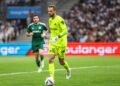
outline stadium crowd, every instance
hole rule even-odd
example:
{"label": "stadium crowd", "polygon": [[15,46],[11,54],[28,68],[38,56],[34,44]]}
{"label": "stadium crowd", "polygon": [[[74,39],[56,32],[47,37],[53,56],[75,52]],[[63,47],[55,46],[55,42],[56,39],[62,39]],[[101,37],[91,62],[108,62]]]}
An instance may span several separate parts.
{"label": "stadium crowd", "polygon": [[68,42],[120,42],[120,0],[79,0],[79,2],[73,5],[69,12],[67,13],[63,12],[63,16],[66,21],[66,23],[68,27]]}
{"label": "stadium crowd", "polygon": [[[68,13],[64,12],[63,13],[63,17],[65,20],[68,27],[68,42],[120,42],[120,0],[79,0],[79,2],[73,5],[71,9],[70,9]],[[10,22],[7,21],[7,22],[0,20],[0,42],[9,42],[12,40],[16,40],[17,36],[21,33],[21,29],[24,28],[21,22],[21,20],[17,19],[19,20],[13,20]],[[6,4],[9,6],[22,6],[21,2],[24,1],[24,5],[27,3],[29,6],[32,0],[6,0]],[[28,15],[27,22],[27,26],[30,22],[31,24],[31,13],[29,13]],[[36,2],[40,2],[42,0],[35,0]],[[3,0],[0,0],[1,1]]]}
{"label": "stadium crowd", "polygon": [[41,2],[41,0],[5,0],[5,4],[8,6],[32,6],[37,4]]}
{"label": "stadium crowd", "polygon": [[[4,20],[0,19],[0,43],[5,42],[12,42],[17,39],[17,38],[21,33],[23,29],[24,27],[25,29],[25,25],[23,25],[24,23],[20,20],[22,19],[10,19],[10,21],[6,20]],[[41,0],[0,0],[0,3],[4,3],[5,7],[6,5],[9,6],[31,6],[37,4],[41,2]],[[26,20],[27,24],[31,23],[32,21],[31,16],[32,18],[32,16],[31,12],[29,12],[27,17]]]}
{"label": "stadium crowd", "polygon": [[12,20],[11,22],[6,21],[8,22],[5,22],[1,20],[0,21],[0,43],[5,42],[11,42],[15,40],[16,40],[16,39],[20,34],[23,27],[23,26],[20,19],[16,20]]}

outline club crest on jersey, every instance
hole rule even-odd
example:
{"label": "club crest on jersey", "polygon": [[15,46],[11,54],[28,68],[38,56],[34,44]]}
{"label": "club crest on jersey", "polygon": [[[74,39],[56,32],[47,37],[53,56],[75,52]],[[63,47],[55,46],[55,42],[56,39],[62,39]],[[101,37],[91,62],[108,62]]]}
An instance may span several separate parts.
{"label": "club crest on jersey", "polygon": [[41,27],[38,28],[41,29]]}

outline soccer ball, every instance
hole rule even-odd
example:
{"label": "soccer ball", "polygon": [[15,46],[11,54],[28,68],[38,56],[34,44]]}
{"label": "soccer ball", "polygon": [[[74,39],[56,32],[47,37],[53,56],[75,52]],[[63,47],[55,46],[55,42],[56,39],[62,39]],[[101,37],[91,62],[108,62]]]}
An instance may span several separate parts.
{"label": "soccer ball", "polygon": [[54,79],[51,77],[47,77],[49,78],[46,78],[45,82],[46,86],[53,86],[54,83]]}

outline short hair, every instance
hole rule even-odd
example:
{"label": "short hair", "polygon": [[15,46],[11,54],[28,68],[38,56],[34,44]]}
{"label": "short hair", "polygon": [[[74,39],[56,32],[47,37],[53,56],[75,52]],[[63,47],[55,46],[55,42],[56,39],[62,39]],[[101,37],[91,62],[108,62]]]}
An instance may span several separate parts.
{"label": "short hair", "polygon": [[36,14],[32,14],[34,15],[32,17],[34,18],[36,16],[40,17]]}
{"label": "short hair", "polygon": [[56,6],[54,5],[49,5],[48,8],[54,8],[52,9],[56,10]]}

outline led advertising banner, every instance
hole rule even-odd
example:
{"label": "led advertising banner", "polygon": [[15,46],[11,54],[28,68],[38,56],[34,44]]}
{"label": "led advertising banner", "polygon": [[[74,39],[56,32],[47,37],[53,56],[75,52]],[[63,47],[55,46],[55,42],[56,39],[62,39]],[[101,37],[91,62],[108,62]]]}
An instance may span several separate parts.
{"label": "led advertising banner", "polygon": [[31,48],[31,43],[0,43],[0,56],[26,56],[26,55],[29,51]]}
{"label": "led advertising banner", "polygon": [[42,16],[42,11],[40,7],[8,7],[8,18],[27,18],[29,12],[31,12],[37,14],[39,17]]}
{"label": "led advertising banner", "polygon": [[[107,43],[103,42],[97,43],[93,42],[87,43],[75,43],[77,42],[70,43],[70,41],[67,45],[66,55],[75,56],[80,56],[78,55],[82,56],[80,55],[91,56],[120,56],[120,43],[112,42],[114,43]],[[49,45],[50,44],[46,43],[45,46],[44,54],[47,55],[48,55]],[[32,50],[30,50],[28,54],[29,55],[33,55]]]}

